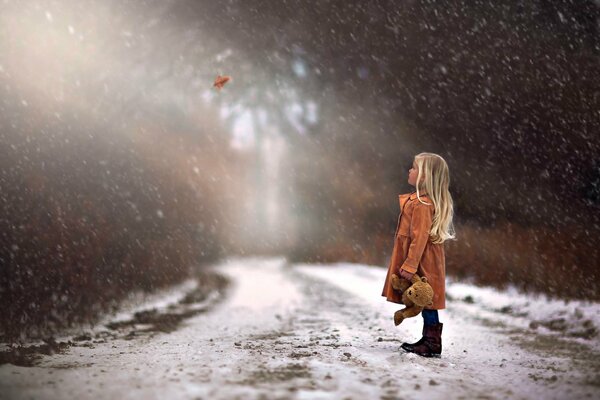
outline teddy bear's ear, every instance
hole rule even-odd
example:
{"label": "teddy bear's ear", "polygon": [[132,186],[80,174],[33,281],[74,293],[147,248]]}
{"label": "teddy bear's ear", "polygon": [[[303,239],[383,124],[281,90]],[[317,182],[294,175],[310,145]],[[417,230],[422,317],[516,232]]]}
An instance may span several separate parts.
{"label": "teddy bear's ear", "polygon": [[426,277],[422,277],[421,280],[422,282],[427,283],[428,281]]}

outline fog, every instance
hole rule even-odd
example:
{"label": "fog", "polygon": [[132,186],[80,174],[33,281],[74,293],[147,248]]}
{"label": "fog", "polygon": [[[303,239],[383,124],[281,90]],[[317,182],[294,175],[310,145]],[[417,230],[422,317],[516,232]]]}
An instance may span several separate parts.
{"label": "fog", "polygon": [[[17,321],[4,330],[15,333],[25,326],[51,327],[108,309],[134,289],[152,290],[181,281],[192,269],[229,255],[280,254],[297,261],[347,261],[387,266],[398,209],[397,195],[411,190],[405,179],[414,155],[424,150],[440,153],[449,163],[456,209],[457,241],[448,245],[448,273],[497,286],[513,283],[521,288],[568,298],[598,299],[597,274],[600,190],[600,141],[599,6],[597,2],[458,2],[442,5],[435,2],[303,2],[155,0],[133,2],[107,1],[34,1],[0,4],[0,162],[2,304],[14,304],[3,311],[3,321]],[[212,84],[218,74],[233,78],[218,91]]]}

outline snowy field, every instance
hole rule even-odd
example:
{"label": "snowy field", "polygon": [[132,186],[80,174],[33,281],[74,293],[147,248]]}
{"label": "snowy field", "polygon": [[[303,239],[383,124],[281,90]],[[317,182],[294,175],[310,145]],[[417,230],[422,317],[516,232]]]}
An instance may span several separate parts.
{"label": "snowy field", "polygon": [[[56,338],[73,344],[55,354],[41,357],[29,366],[0,365],[0,399],[334,399],[571,399],[600,398],[600,347],[597,334],[600,324],[600,303],[550,301],[545,298],[522,295],[513,289],[501,292],[458,282],[448,282],[448,308],[440,312],[440,321],[444,323],[442,359],[426,359],[401,351],[400,343],[420,338],[422,318],[411,318],[395,328],[392,316],[397,307],[380,296],[385,273],[384,269],[354,264],[315,265],[290,265],[283,259],[244,258],[228,260],[214,269],[231,281],[227,289],[194,298],[190,293],[197,289],[197,282],[188,282],[129,306],[97,326],[78,332],[78,337]],[[140,316],[154,316],[150,324]],[[147,327],[153,324],[161,327],[158,331]]]}

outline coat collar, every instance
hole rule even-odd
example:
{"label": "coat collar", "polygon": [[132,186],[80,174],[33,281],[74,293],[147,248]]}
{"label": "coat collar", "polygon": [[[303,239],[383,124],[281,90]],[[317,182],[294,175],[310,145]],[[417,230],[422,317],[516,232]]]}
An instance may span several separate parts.
{"label": "coat collar", "polygon": [[[400,194],[399,197],[401,199],[407,198],[411,200],[413,200],[417,198],[417,194],[415,190],[414,192],[404,194]],[[421,190],[420,195],[421,198],[426,197],[428,198],[426,192],[422,191]]]}
{"label": "coat collar", "polygon": [[[417,198],[417,192],[415,191],[411,193],[410,194],[410,199],[413,200]],[[428,198],[427,193],[423,191],[419,191],[421,192],[419,193],[421,198]]]}
{"label": "coat collar", "polygon": [[[403,208],[405,203],[409,200],[413,200],[417,199],[417,195],[416,191],[411,193],[401,194],[399,196],[399,201],[401,209]],[[420,194],[420,198],[425,201],[428,201],[429,199],[425,192],[421,191]]]}

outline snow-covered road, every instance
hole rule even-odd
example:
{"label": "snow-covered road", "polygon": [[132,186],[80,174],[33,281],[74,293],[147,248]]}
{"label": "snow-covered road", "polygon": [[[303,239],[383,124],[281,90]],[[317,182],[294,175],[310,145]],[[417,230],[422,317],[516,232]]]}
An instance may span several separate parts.
{"label": "snow-covered road", "polygon": [[[216,305],[185,320],[170,333],[110,337],[106,340],[88,340],[87,345],[71,346],[64,353],[45,356],[32,367],[0,365],[0,398],[5,399],[155,399],[357,399],[516,398],[571,399],[600,397],[600,351],[597,338],[600,304],[565,303],[527,297],[513,291],[503,292],[450,282],[448,286],[448,308],[439,314],[444,326],[442,359],[425,359],[399,350],[400,342],[419,339],[422,321],[420,317],[409,319],[396,328],[391,318],[397,307],[380,297],[385,270],[354,264],[318,265],[290,265],[283,259],[244,258],[230,260],[214,268],[232,280],[227,296]],[[182,291],[191,289],[189,284],[182,286]]]}

